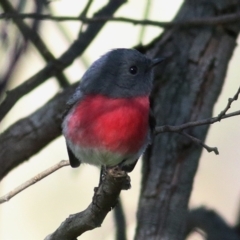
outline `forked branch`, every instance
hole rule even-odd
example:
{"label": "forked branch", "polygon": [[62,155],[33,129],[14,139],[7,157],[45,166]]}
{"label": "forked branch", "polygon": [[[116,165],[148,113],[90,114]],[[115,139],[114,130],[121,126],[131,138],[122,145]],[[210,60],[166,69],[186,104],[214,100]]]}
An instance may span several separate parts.
{"label": "forked branch", "polygon": [[208,146],[199,139],[196,138],[182,131],[188,128],[205,125],[209,125],[214,123],[219,122],[223,119],[224,119],[235,116],[240,115],[240,111],[237,111],[227,114],[227,111],[231,108],[231,104],[238,99],[238,97],[240,93],[240,86],[237,91],[233,97],[228,99],[228,102],[226,106],[223,111],[220,112],[217,117],[210,118],[186,123],[181,125],[175,126],[168,125],[160,126],[155,128],[155,134],[157,134],[167,132],[177,132],[187,137],[192,141],[197,144],[200,145],[205,148],[208,152],[212,152],[213,151],[217,156],[219,153],[217,147],[210,147]]}

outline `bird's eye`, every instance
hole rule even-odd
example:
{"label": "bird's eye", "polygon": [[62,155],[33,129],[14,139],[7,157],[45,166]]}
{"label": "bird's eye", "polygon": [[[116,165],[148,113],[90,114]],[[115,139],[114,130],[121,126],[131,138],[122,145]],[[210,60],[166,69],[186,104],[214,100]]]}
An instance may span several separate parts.
{"label": "bird's eye", "polygon": [[129,69],[129,73],[132,73],[130,74],[135,75],[137,73],[138,69],[136,66],[131,66]]}

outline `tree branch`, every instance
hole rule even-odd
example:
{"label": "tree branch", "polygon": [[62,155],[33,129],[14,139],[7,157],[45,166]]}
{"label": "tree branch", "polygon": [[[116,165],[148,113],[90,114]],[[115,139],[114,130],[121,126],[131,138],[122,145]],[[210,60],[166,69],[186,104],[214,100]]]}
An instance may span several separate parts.
{"label": "tree branch", "polygon": [[[21,58],[23,52],[26,50],[27,44],[26,42],[22,42],[19,38],[17,39],[15,39],[14,47],[12,53],[13,54],[9,54],[9,64],[4,74],[1,79],[0,84],[0,99],[1,97],[1,96],[4,92],[5,89],[9,83],[11,79],[12,74],[13,74],[18,63],[20,58]],[[9,49],[5,51],[7,52],[8,51]]]}
{"label": "tree branch", "polygon": [[228,103],[224,110],[220,112],[220,113],[217,117],[213,118],[206,119],[193,122],[188,122],[188,123],[177,126],[172,126],[168,125],[157,127],[155,129],[155,134],[158,134],[164,132],[177,132],[185,136],[195,143],[205,148],[208,152],[212,152],[213,151],[217,156],[219,153],[217,147],[210,147],[208,146],[199,139],[196,138],[182,131],[184,130],[184,129],[197,126],[206,125],[212,124],[218,121],[220,122],[222,118],[223,119],[228,118],[234,116],[240,115],[240,111],[232,112],[234,113],[226,114],[226,113],[230,108],[232,103],[237,100],[240,93],[240,86],[237,91],[233,97],[228,99]]}
{"label": "tree branch", "polygon": [[126,240],[127,238],[126,233],[126,229],[127,229],[125,217],[123,208],[121,199],[119,198],[118,202],[114,209],[114,217],[116,228],[116,235],[115,239],[118,240]]}
{"label": "tree branch", "polygon": [[240,111],[236,111],[228,114],[223,115],[219,120],[219,116],[211,118],[209,118],[197,121],[189,122],[181,125],[175,126],[167,125],[161,126],[157,126],[155,129],[155,134],[157,134],[165,132],[178,132],[188,128],[205,125],[209,125],[217,122],[223,119],[229,118],[231,117],[240,115]]}
{"label": "tree branch", "polygon": [[[47,47],[39,35],[32,29],[26,24],[24,22],[22,19],[13,19],[14,22],[25,39],[26,40],[30,40],[36,48],[40,54],[46,62],[52,61],[56,61],[54,56]],[[6,13],[6,14],[10,13],[14,14],[18,14],[17,12],[10,3],[6,0],[1,0],[0,3],[3,9]],[[61,86],[64,87],[69,86],[69,83],[65,75],[61,72],[56,72],[56,77],[58,80]]]}
{"label": "tree branch", "polygon": [[104,16],[100,17],[88,18],[80,16],[75,17],[71,16],[54,16],[47,14],[24,13],[20,14],[4,13],[0,15],[0,19],[30,19],[46,20],[57,21],[81,21],[88,24],[95,23],[110,21],[117,22],[123,22],[132,24],[137,25],[149,25],[163,28],[176,27],[192,27],[211,26],[223,24],[227,24],[234,23],[240,21],[240,13],[228,14],[223,15],[215,17],[197,18],[192,20],[180,21],[165,22],[148,20],[138,20],[129,18],[121,17],[110,17]]}
{"label": "tree branch", "polygon": [[[53,76],[58,72],[62,71],[74,61],[78,56],[82,54],[92,41],[99,32],[104,25],[106,21],[102,21],[104,22],[94,24],[89,26],[88,27],[59,59],[48,63],[46,67],[45,67],[33,76],[27,80],[21,85],[10,91],[8,93],[6,97],[0,106],[0,122],[8,112],[20,98],[31,91],[49,78]],[[109,0],[108,4],[100,10],[94,15],[95,17],[108,16],[112,15],[122,4],[126,2],[126,0]]]}
{"label": "tree branch", "polygon": [[228,226],[228,225],[217,213],[212,210],[209,210],[203,207],[202,207],[195,209],[191,210],[188,214],[187,221],[187,225],[186,234],[189,234],[197,228],[200,229],[206,233],[207,237],[208,240],[217,240],[222,239],[235,240],[239,240],[240,238],[232,227]]}
{"label": "tree branch", "polygon": [[74,91],[77,85],[76,83],[70,87],[64,90],[62,93],[58,94],[42,107],[30,115],[18,121],[12,125],[4,132],[0,136],[0,167],[0,180],[10,171],[24,161],[25,161],[35,154],[43,148],[54,139],[61,134],[61,125],[63,112],[65,111],[67,99]]}
{"label": "tree branch", "polygon": [[[93,0],[88,0],[88,1],[85,7],[80,15],[80,17],[86,17],[89,10],[93,2]],[[79,33],[80,35],[82,32],[84,23],[82,23],[80,28]]]}
{"label": "tree branch", "polygon": [[[77,85],[76,83],[60,94],[58,94],[54,97],[49,102],[29,116],[20,120],[12,125],[5,132],[0,135],[0,166],[1,164],[0,173],[0,180],[10,171],[15,167],[35,154],[48,144],[50,142],[61,134],[60,126],[62,121],[61,117],[64,111],[66,106],[65,104],[68,98],[73,92]],[[216,117],[187,123],[177,126],[172,126],[168,125],[156,127],[156,134],[167,132],[180,132],[185,129],[192,127],[215,123],[220,120]],[[240,111],[226,114],[220,118],[224,119],[235,116],[240,115]],[[13,151],[12,146],[16,146]]]}
{"label": "tree branch", "polygon": [[193,142],[201,146],[207,150],[208,152],[212,152],[212,151],[217,155],[219,155],[219,152],[217,147],[210,147],[208,146],[199,139],[196,138],[182,131],[178,133],[183,134],[181,135],[185,136],[191,140]]}
{"label": "tree branch", "polygon": [[0,204],[1,204],[8,201],[13,197],[22,191],[46,177],[56,171],[65,166],[69,166],[69,161],[63,160],[53,166],[38,174],[24,183],[20,185],[19,186],[0,198]]}
{"label": "tree branch", "polygon": [[[240,93],[240,86],[237,91],[233,97],[228,99],[228,103],[226,107],[225,107],[223,111],[221,111],[217,117],[210,118],[192,122],[190,122],[177,126],[172,126],[168,125],[160,126],[155,128],[155,134],[157,134],[165,132],[180,132],[185,129],[187,128],[205,125],[209,125],[219,121],[219,122],[223,119],[224,119],[235,116],[240,115],[240,111],[236,111],[228,114],[225,113],[230,109],[232,103],[237,100]],[[211,148],[207,150],[214,151],[217,155],[217,152],[215,152],[216,148]],[[206,149],[209,148],[209,147],[206,148],[206,145],[204,146]]]}
{"label": "tree branch", "polygon": [[47,236],[44,240],[71,240],[75,239],[83,233],[89,230],[91,230],[97,227],[100,227],[104,219],[108,213],[110,211],[114,208],[117,203],[119,195],[122,190],[128,190],[130,187],[130,179],[126,172],[122,171],[117,167],[107,170],[106,176],[98,188],[95,188],[95,191],[92,202],[87,209],[79,213],[74,214],[69,216],[59,227],[55,232]]}
{"label": "tree branch", "polygon": [[233,97],[234,98],[230,98],[228,99],[228,103],[224,110],[218,115],[219,121],[225,116],[226,116],[226,112],[230,109],[232,103],[237,100],[240,93],[240,87],[239,87],[236,93]]}

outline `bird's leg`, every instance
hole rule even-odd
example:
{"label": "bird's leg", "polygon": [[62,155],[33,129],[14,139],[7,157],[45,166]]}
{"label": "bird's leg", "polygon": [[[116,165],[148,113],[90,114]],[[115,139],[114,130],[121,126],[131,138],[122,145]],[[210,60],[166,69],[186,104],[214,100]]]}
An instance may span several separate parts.
{"label": "bird's leg", "polygon": [[103,164],[101,167],[99,181],[98,186],[94,188],[94,195],[92,201],[95,206],[97,202],[97,193],[99,188],[103,182],[106,176],[106,168]]}
{"label": "bird's leg", "polygon": [[103,165],[101,166],[100,175],[98,187],[101,185],[104,180],[106,176],[106,167]]}
{"label": "bird's leg", "polygon": [[106,166],[102,165],[101,167],[99,181],[98,186],[94,188],[94,192],[96,193],[98,189],[103,182],[106,177],[107,171],[106,173],[107,169]]}

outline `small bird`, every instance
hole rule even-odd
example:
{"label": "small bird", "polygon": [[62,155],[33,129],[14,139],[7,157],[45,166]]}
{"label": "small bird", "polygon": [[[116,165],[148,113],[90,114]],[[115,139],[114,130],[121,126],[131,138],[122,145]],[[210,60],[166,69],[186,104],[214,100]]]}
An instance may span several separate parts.
{"label": "small bird", "polygon": [[151,139],[151,131],[154,127],[154,121],[151,114],[149,98],[153,83],[153,67],[162,62],[165,58],[159,58],[151,60],[136,50],[132,49],[122,49],[118,48],[110,51],[101,57],[92,64],[83,76],[74,94],[67,103],[67,110],[62,125],[63,134],[65,137],[71,167],[77,167],[82,163],[86,163],[104,168],[116,166],[120,166],[122,170],[129,172],[132,171],[138,159],[145,150]]}

